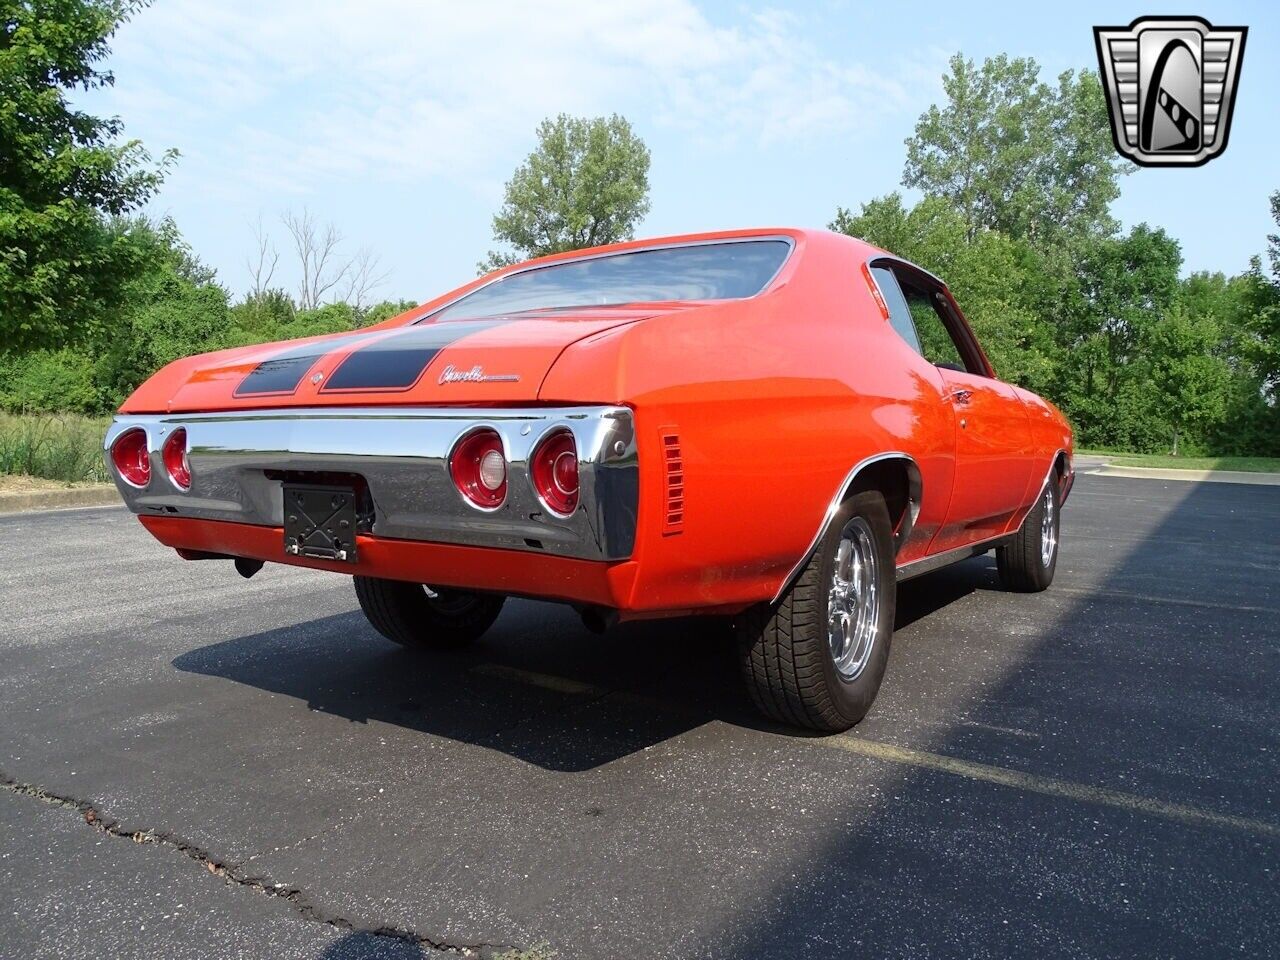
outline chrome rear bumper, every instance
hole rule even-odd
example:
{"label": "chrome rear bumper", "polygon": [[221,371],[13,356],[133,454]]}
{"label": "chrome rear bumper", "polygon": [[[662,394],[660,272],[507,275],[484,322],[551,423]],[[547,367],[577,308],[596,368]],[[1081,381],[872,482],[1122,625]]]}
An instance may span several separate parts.
{"label": "chrome rear bumper", "polygon": [[[300,408],[202,414],[118,415],[105,436],[105,451],[123,431],[140,426],[147,433],[152,479],[145,490],[121,480],[107,457],[108,469],[128,507],[135,513],[219,520],[268,526],[283,525],[282,472],[357,474],[366,481],[373,505],[372,535],[382,537],[501,548],[595,560],[621,560],[630,556],[634,547],[638,496],[638,469],[632,412],[622,406],[498,409],[434,408]],[[508,495],[502,506],[492,512],[473,508],[456,489],[448,472],[448,457],[459,437],[480,425],[493,428],[501,436],[508,462]],[[528,460],[539,440],[554,429],[570,429],[577,443],[581,493],[577,511],[561,519],[544,508],[530,480]],[[171,483],[161,460],[164,438],[179,426],[186,429],[192,488],[184,493]]]}

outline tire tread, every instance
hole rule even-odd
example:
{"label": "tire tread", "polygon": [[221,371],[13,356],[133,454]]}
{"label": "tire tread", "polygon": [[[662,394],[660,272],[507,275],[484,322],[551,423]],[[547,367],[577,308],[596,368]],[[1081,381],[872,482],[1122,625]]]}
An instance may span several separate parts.
{"label": "tire tread", "polygon": [[[783,723],[829,732],[844,730],[852,724],[832,697],[826,660],[829,656],[823,611],[826,599],[822,575],[826,537],[777,603],[756,605],[739,616],[737,625],[741,638],[740,667],[751,701],[764,715]],[[882,497],[878,494],[861,494],[852,501],[862,508],[880,512],[882,529],[888,530],[888,514]],[[893,605],[891,592],[884,602]]]}

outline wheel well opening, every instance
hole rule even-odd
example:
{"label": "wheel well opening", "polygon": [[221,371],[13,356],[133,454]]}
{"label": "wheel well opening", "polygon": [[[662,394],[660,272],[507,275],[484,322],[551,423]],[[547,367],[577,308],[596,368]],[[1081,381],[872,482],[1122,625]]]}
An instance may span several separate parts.
{"label": "wheel well opening", "polygon": [[884,496],[889,513],[890,523],[894,533],[895,552],[901,549],[912,529],[920,508],[922,488],[919,470],[908,458],[883,460],[869,465],[859,472],[845,494],[843,500],[863,492],[878,491]]}
{"label": "wheel well opening", "polygon": [[1065,451],[1059,451],[1054,459],[1053,470],[1054,484],[1056,493],[1061,494],[1064,492],[1064,484],[1068,474],[1069,464],[1069,457]]}

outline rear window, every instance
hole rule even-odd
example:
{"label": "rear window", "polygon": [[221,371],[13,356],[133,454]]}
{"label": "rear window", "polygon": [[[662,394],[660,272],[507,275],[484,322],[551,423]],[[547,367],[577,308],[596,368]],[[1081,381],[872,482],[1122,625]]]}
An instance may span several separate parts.
{"label": "rear window", "polygon": [[674,301],[740,299],[759,294],[783,265],[792,244],[780,238],[699,244],[613,254],[536,268],[511,275],[479,289],[433,315],[435,319],[495,316],[541,309]]}

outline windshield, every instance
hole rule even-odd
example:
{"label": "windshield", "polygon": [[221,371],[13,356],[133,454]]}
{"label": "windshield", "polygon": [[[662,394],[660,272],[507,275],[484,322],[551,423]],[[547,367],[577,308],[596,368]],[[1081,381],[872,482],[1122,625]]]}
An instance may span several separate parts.
{"label": "windshield", "polygon": [[476,291],[433,315],[434,319],[494,316],[539,309],[672,301],[740,299],[757,295],[779,270],[791,246],[781,238],[688,245],[607,255],[541,267],[507,276]]}

